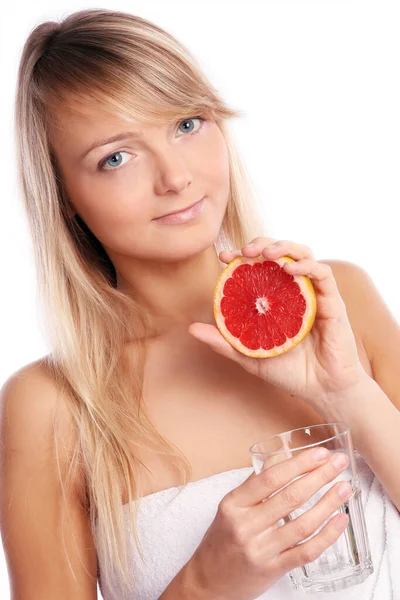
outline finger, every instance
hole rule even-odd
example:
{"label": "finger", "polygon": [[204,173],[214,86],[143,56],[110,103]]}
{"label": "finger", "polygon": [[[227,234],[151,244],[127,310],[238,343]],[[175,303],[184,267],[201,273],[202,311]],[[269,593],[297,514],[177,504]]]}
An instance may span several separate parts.
{"label": "finger", "polygon": [[300,476],[311,470],[315,469],[329,458],[329,450],[326,457],[320,461],[314,452],[319,449],[311,448],[298,453],[294,457],[285,459],[283,454],[277,456],[282,457],[283,460],[263,470],[258,474],[253,473],[245,482],[231,491],[226,497],[230,498],[234,504],[241,506],[254,506],[258,504],[275,492],[279,490],[295,478]]}
{"label": "finger", "polygon": [[323,302],[325,298],[336,302],[340,295],[335,278],[334,278],[332,269],[329,265],[310,259],[305,258],[294,262],[286,262],[282,267],[288,274],[297,275],[305,275],[313,281],[313,285],[319,293],[319,303]]}
{"label": "finger", "polygon": [[243,255],[250,257],[258,256],[261,252],[264,247],[274,244],[277,240],[273,238],[265,237],[256,237],[249,243],[254,245],[252,246],[246,245],[240,250],[227,250],[220,252],[219,257],[222,262],[229,264],[234,258],[238,256]]}
{"label": "finger", "polygon": [[269,247],[273,247],[274,245],[279,243],[279,241],[273,238],[263,237],[258,237],[253,240],[246,246],[242,247],[241,251],[244,256],[251,258],[255,257],[261,254],[264,248]]}
{"label": "finger", "polygon": [[283,256],[288,256],[295,260],[310,259],[315,260],[312,250],[308,246],[304,245],[298,244],[289,240],[281,240],[272,245],[262,249],[262,255],[266,258],[274,259],[274,260]]}
{"label": "finger", "polygon": [[304,565],[314,561],[341,536],[349,522],[349,517],[343,513],[330,519],[320,532],[310,540],[287,550],[271,559],[268,565],[274,572],[284,574],[293,569]]}
{"label": "finger", "polygon": [[188,328],[188,332],[194,337],[202,342],[207,344],[216,352],[232,360],[243,362],[246,358],[249,359],[235,349],[225,339],[214,325],[197,322],[191,323]]}
{"label": "finger", "polygon": [[220,260],[228,264],[236,257],[242,255],[250,258],[262,254],[265,258],[276,259],[285,256],[289,256],[295,260],[300,260],[306,258],[315,259],[312,251],[308,246],[299,244],[289,240],[277,240],[273,238],[259,237],[253,240],[250,245],[246,245],[240,250],[224,251],[220,253]]}
{"label": "finger", "polygon": [[312,251],[308,246],[299,244],[289,240],[275,240],[272,238],[265,238],[261,237],[255,239],[252,245],[243,247],[242,252],[244,256],[252,257],[257,256],[262,253],[266,257],[275,259],[287,255],[296,260],[306,258],[315,259]]}
{"label": "finger", "polygon": [[320,531],[327,521],[343,504],[352,494],[353,491],[351,483],[342,481],[336,484],[310,509],[306,511],[300,516],[292,520],[279,528],[275,535],[269,541],[269,547],[272,557],[290,548],[316,534]]}
{"label": "finger", "polygon": [[[326,461],[320,468],[316,469],[286,486],[260,506],[254,512],[254,518],[258,520],[262,528],[272,526],[308,501],[315,494],[347,468],[349,460],[346,454],[342,453],[334,453],[330,460]],[[339,457],[346,461],[341,465],[336,462]]]}
{"label": "finger", "polygon": [[224,250],[226,251],[221,251],[219,255],[219,259],[227,264],[228,264],[235,258],[242,255],[242,254],[240,250],[236,250],[228,251]]}

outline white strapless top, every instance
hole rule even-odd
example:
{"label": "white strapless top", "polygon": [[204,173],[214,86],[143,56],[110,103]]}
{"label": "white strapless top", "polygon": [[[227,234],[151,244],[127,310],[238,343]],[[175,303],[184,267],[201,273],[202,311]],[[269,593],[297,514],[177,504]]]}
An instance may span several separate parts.
{"label": "white strapless top", "polygon": [[[145,560],[144,564],[137,550],[133,536],[127,530],[130,537],[131,591],[127,600],[157,600],[171,581],[192,556],[215,517],[219,503],[227,493],[245,481],[254,470],[251,466],[221,473],[189,483],[184,488],[172,487],[141,498],[137,530]],[[263,594],[254,600],[298,600],[315,597],[326,600],[400,600],[400,514],[363,458],[356,451],[356,455],[374,571],[363,583],[338,592],[307,594],[295,591],[287,573]],[[119,600],[123,599],[117,580],[107,586],[101,579],[102,567],[99,561],[99,586],[104,600]]]}

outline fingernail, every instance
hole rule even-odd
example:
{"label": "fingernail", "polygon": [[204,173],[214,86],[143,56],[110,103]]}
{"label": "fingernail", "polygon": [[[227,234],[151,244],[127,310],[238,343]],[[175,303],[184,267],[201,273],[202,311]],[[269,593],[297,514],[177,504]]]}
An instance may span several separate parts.
{"label": "fingernail", "polygon": [[347,526],[349,520],[346,514],[343,513],[338,516],[337,517],[334,522],[334,525],[335,529],[340,530],[345,528],[345,526]]}
{"label": "fingernail", "polygon": [[340,453],[333,456],[332,461],[333,465],[338,468],[342,468],[348,465],[348,459],[346,455],[342,453]]}
{"label": "fingernail", "polygon": [[339,486],[337,490],[338,495],[344,499],[348,498],[352,493],[352,489],[351,485],[347,482],[342,482]]}
{"label": "fingernail", "polygon": [[251,247],[255,246],[255,243],[253,242],[250,243],[245,246],[247,247]]}
{"label": "fingernail", "polygon": [[320,461],[324,460],[329,454],[329,450],[328,450],[325,448],[319,448],[315,450],[314,449],[313,455],[315,459],[315,460]]}

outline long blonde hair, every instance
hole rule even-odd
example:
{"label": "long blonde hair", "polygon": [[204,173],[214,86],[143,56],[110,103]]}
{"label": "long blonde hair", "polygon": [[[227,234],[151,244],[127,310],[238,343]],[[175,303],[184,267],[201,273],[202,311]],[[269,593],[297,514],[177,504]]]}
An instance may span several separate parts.
{"label": "long blonde hair", "polygon": [[[230,164],[230,196],[219,236],[214,245],[217,253],[224,249],[240,248],[254,237],[266,234],[255,192],[225,121],[243,113],[227,106],[202,72],[197,62],[185,47],[160,27],[138,16],[104,9],[91,9],[72,13],[59,22],[49,21],[36,25],[26,40],[19,65],[15,112],[15,132],[20,185],[33,242],[41,312],[46,336],[51,350],[46,359],[60,390],[65,391],[77,441],[67,475],[61,483],[65,491],[83,469],[87,504],[92,532],[97,531],[96,550],[102,565],[101,581],[108,586],[115,578],[120,582],[119,599],[129,590],[129,563],[125,533],[126,519],[121,500],[123,490],[127,490],[129,526],[141,555],[136,523],[141,494],[136,465],[147,466],[132,452],[132,445],[161,455],[179,471],[182,486],[191,478],[191,464],[176,446],[162,437],[153,425],[141,402],[146,338],[151,332],[145,316],[133,299],[117,289],[115,270],[102,245],[78,216],[71,218],[63,182],[50,141],[49,128],[52,107],[71,98],[92,102],[125,118],[133,117],[150,124],[171,122],[195,114],[215,119],[226,140]],[[138,347],[137,362],[128,365],[120,359],[127,338]],[[56,450],[61,442],[63,433],[55,419],[54,438]]]}

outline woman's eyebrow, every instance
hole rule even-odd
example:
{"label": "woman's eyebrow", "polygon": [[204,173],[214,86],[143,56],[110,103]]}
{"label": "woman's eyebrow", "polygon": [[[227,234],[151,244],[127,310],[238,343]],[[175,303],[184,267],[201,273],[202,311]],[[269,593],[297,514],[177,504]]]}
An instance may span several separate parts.
{"label": "woman's eyebrow", "polygon": [[95,149],[95,148],[103,146],[116,141],[120,141],[129,138],[139,138],[143,136],[143,132],[141,131],[137,132],[133,131],[125,131],[108,138],[104,139],[98,139],[80,156],[80,160],[84,159],[87,155]]}

